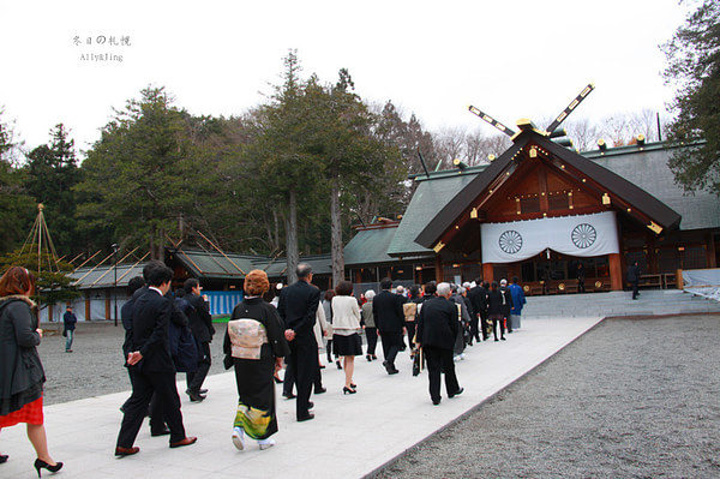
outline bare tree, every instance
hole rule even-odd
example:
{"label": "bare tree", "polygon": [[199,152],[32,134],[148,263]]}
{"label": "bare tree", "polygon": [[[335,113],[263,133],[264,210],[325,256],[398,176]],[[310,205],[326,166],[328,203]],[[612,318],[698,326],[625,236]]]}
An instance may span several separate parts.
{"label": "bare tree", "polygon": [[581,118],[574,121],[567,122],[564,126],[575,147],[580,151],[588,151],[595,148],[597,140],[602,136],[599,128],[587,118]]}
{"label": "bare tree", "polygon": [[436,154],[440,165],[448,166],[452,165],[452,161],[457,158],[463,158],[465,155],[466,137],[467,135],[465,127],[443,127],[435,136]]}
{"label": "bare tree", "polygon": [[622,146],[628,144],[632,135],[629,133],[630,129],[628,116],[625,114],[616,114],[606,118],[602,121],[601,134],[614,146]]}
{"label": "bare tree", "polygon": [[466,154],[465,158],[469,166],[475,166],[489,163],[489,156],[492,155],[496,157],[500,156],[511,144],[509,137],[501,134],[488,136],[484,135],[479,129],[466,135],[465,148]]}
{"label": "bare tree", "polygon": [[640,134],[642,134],[646,137],[647,141],[659,141],[657,126],[657,113],[649,109],[643,109],[642,111],[633,113],[628,115],[628,121],[631,135],[635,137]]}

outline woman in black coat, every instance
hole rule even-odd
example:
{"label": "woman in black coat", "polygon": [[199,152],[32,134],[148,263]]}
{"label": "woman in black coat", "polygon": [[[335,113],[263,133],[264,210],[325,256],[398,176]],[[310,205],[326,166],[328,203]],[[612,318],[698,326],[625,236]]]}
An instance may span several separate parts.
{"label": "woman in black coat", "polygon": [[488,318],[492,323],[494,340],[498,341],[497,331],[498,323],[500,327],[501,340],[505,340],[504,333],[504,327],[503,323],[505,304],[507,300],[504,294],[498,288],[498,283],[493,280],[488,296]]}
{"label": "woman in black coat", "polygon": [[282,360],[289,352],[289,347],[284,336],[284,328],[277,310],[271,305],[263,300],[263,294],[270,288],[266,272],[259,270],[253,270],[248,273],[244,282],[245,299],[234,308],[224,340],[225,368],[234,367],[239,398],[232,436],[234,445],[241,450],[245,448],[244,435],[257,440],[260,449],[266,449],[276,444],[271,437],[278,430],[275,403],[274,375],[282,366]]}
{"label": "woman in black coat", "polygon": [[[34,302],[29,297],[35,292],[35,280],[32,274],[22,267],[11,267],[0,279],[0,428],[9,427],[22,422],[27,423],[27,435],[36,452],[37,456],[34,466],[39,475],[42,467],[56,473],[63,467],[63,462],[55,462],[49,454],[43,415],[43,385],[45,381],[44,371],[36,349],[42,339],[42,330],[38,328],[37,310]],[[0,459],[0,463],[7,462],[8,456],[2,455]]]}

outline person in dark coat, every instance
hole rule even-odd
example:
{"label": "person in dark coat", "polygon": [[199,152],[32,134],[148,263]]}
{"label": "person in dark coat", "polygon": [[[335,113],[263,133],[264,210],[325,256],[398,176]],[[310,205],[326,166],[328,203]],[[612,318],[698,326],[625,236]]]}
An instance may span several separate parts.
{"label": "person in dark coat", "polygon": [[173,274],[172,270],[159,261],[153,261],[147,265],[147,278],[148,287],[136,300],[133,307],[132,324],[132,334],[127,361],[128,366],[135,369],[132,395],[124,404],[124,415],[117,441],[115,452],[115,456],[126,456],[138,453],[139,448],[133,445],[153,395],[155,392],[163,405],[165,418],[170,431],[170,447],[174,448],[194,444],[198,438],[186,436],[180,409],[180,401],[175,382],[175,367],[170,352],[168,328],[173,310],[172,302],[164,296],[169,290]]}
{"label": "person in dark coat", "polygon": [[63,334],[66,338],[65,353],[72,353],[72,345],[74,337],[74,332],[76,328],[77,318],[75,314],[73,313],[71,305],[68,305],[65,312],[63,316],[64,327]]}
{"label": "person in dark coat", "polygon": [[474,338],[478,342],[480,342],[480,333],[481,331],[483,340],[488,340],[487,315],[487,291],[480,277],[475,280],[476,286],[469,291],[468,296],[472,306],[473,314],[471,325],[471,332]]}
{"label": "person in dark coat", "polygon": [[[128,292],[131,298],[121,307],[121,319],[125,332],[125,340],[122,346],[123,358],[127,370],[131,385],[134,388],[136,368],[129,368],[126,361],[129,353],[131,352],[132,336],[132,318],[135,301],[143,294],[147,291],[144,278],[139,275],[130,279],[128,283]],[[169,434],[170,432],[166,425],[166,423],[161,402],[154,398],[151,401],[149,409],[151,436],[155,437]],[[143,272],[146,276],[149,270],[146,266]],[[125,404],[119,409],[124,412]]]}
{"label": "person in dark coat", "polygon": [[382,343],[385,361],[384,359],[383,365],[389,375],[396,374],[399,372],[395,366],[395,360],[397,355],[403,346],[403,339],[405,319],[403,307],[404,300],[400,295],[394,294],[389,290],[392,288],[392,282],[389,278],[385,278],[380,282],[381,292],[373,299],[373,314],[380,338]]}
{"label": "person in dark coat", "polygon": [[296,417],[298,421],[312,420],[315,415],[309,412],[312,406],[310,399],[313,383],[319,373],[318,347],[313,330],[316,319],[317,310],[321,297],[321,291],[311,284],[313,275],[311,266],[306,263],[300,263],[296,270],[298,281],[293,284],[282,289],[278,305],[278,312],[283,320],[285,328],[284,335],[290,346],[290,354],[288,364],[293,370],[297,388]]}
{"label": "person in dark coat", "polygon": [[284,326],[276,309],[270,304],[264,301],[262,297],[269,287],[269,283],[266,272],[259,270],[252,270],[246,276],[244,282],[245,298],[234,309],[226,331],[223,346],[226,368],[234,367],[237,388],[239,399],[233,427],[233,442],[236,448],[242,450],[245,446],[245,435],[257,441],[260,449],[267,449],[275,444],[271,436],[278,431],[277,417],[275,407],[275,398],[274,375],[282,366],[282,358],[290,352],[284,333]]}
{"label": "person in dark coat", "polygon": [[451,292],[450,284],[444,282],[437,285],[437,296],[424,302],[420,312],[417,324],[417,333],[418,343],[422,350],[427,362],[430,396],[434,405],[439,405],[441,401],[440,387],[441,379],[441,373],[445,372],[445,380],[446,392],[449,398],[462,394],[464,389],[459,386],[455,371],[453,359],[453,351],[459,329],[458,312],[456,304],[450,300]]}
{"label": "person in dark coat", "polygon": [[580,260],[577,265],[576,274],[578,290],[578,293],[585,293],[585,284],[586,274],[585,269],[583,264]]}
{"label": "person in dark coat", "polygon": [[628,267],[627,274],[627,281],[631,284],[632,290],[632,299],[636,300],[639,294],[638,289],[639,288],[640,270],[639,263],[636,261]]}
{"label": "person in dark coat", "polygon": [[502,293],[498,288],[498,283],[493,280],[488,296],[488,315],[489,319],[492,323],[493,333],[495,341],[499,341],[497,334],[498,325],[499,326],[501,335],[500,340],[505,340],[504,331],[504,302],[506,303],[506,299]]}
{"label": "person in dark coat", "polygon": [[513,305],[512,296],[508,286],[508,283],[506,279],[501,279],[499,291],[501,292],[502,298],[502,313],[503,317],[502,324],[503,329],[507,330],[509,334],[513,332],[511,323],[510,319]]}
{"label": "person in dark coat", "polygon": [[[43,385],[46,379],[41,361],[36,348],[41,342],[43,330],[38,328],[37,309],[35,304],[29,297],[35,293],[35,278],[27,269],[13,265],[0,279],[0,429],[24,422],[27,426],[27,435],[36,452],[37,457],[34,466],[39,475],[43,468],[55,473],[63,467],[63,462],[55,462],[49,454],[43,416]],[[8,460],[8,455],[0,455],[0,464]]]}
{"label": "person in dark coat", "polygon": [[187,393],[193,401],[204,399],[202,386],[211,366],[211,355],[210,344],[215,331],[207,302],[200,293],[202,289],[197,279],[191,278],[185,281],[183,288],[185,292],[184,298],[190,306],[185,311],[198,347],[198,362],[196,371],[187,373]]}

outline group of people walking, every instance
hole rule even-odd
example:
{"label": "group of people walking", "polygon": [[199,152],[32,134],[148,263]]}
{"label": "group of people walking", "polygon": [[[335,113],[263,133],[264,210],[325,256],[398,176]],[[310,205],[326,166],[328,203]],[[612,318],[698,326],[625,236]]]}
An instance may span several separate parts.
{"label": "group of people walking", "polygon": [[[334,355],[337,367],[344,371],[343,395],[354,395],[360,390],[354,378],[355,357],[364,355],[369,363],[377,360],[377,341],[381,342],[384,370],[389,376],[400,373],[396,365],[398,354],[409,347],[412,356],[421,354],[428,368],[430,398],[437,406],[441,401],[441,375],[445,374],[446,395],[451,398],[463,393],[456,376],[453,358],[458,358],[458,347],[489,338],[490,328],[504,340],[504,331],[518,328],[524,296],[516,281],[510,286],[479,282],[462,286],[433,282],[394,290],[391,279],[381,280],[379,293],[369,290],[355,299],[352,282],[342,280],[333,290],[323,293],[312,284],[312,268],[303,262],[296,270],[298,281],[279,290],[277,301],[271,304],[263,298],[271,286],[266,273],[257,269],[246,274],[244,285],[245,299],[234,308],[223,337],[224,367],[235,371],[238,400],[232,431],[233,445],[244,450],[247,437],[257,442],[260,450],[274,446],[272,435],[278,431],[274,383],[285,381],[285,397],[296,399],[296,420],[302,422],[314,419],[312,393],[321,394],[327,391],[322,385],[320,349],[326,346],[329,365]],[[202,386],[211,364],[210,344],[215,330],[198,281],[190,278],[173,296],[170,290],[174,272],[161,262],[152,261],[143,269],[143,277],[132,278],[129,283],[131,298],[122,306],[121,317],[126,332],[122,352],[133,391],[121,408],[123,416],[114,454],[120,458],[140,452],[135,442],[145,416],[150,416],[150,433],[154,437],[167,435],[171,449],[192,445],[198,438],[186,434],[176,382],[177,372],[186,372],[187,394],[192,402],[202,402],[208,391]],[[45,378],[36,348],[42,337],[30,297],[34,291],[34,278],[25,268],[11,268],[0,280],[0,329],[2,386],[0,428],[27,422],[28,436],[37,452],[36,469],[57,472],[64,466],[49,455],[42,416],[42,388]],[[70,308],[65,314],[66,350],[71,351],[75,319]],[[23,371],[6,371],[10,367],[20,368],[17,358],[22,356]],[[361,335],[364,331],[368,343],[364,352]],[[277,374],[286,363],[284,380]],[[0,455],[0,464],[9,456]]]}

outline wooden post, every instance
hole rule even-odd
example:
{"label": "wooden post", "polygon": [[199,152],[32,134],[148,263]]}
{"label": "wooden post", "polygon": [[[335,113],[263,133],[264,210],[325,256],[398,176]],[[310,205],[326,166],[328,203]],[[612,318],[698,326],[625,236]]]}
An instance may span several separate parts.
{"label": "wooden post", "polygon": [[443,281],[444,279],[444,274],[441,260],[439,255],[436,255],[435,260],[435,273],[436,281],[439,283]]}
{"label": "wooden post", "polygon": [[494,265],[491,263],[483,263],[482,265],[483,277],[483,281],[490,283],[492,283],[494,279]]}
{"label": "wooden post", "polygon": [[105,319],[110,321],[111,317],[111,305],[110,292],[108,291],[106,292],[105,305]]}
{"label": "wooden post", "polygon": [[91,300],[89,294],[87,294],[85,300],[85,321],[90,321],[91,319]]}
{"label": "wooden post", "polygon": [[676,272],[676,285],[677,289],[683,290],[684,288],[683,274],[683,270],[679,268]]}
{"label": "wooden post", "polygon": [[712,269],[718,267],[716,260],[716,249],[715,245],[714,236],[711,232],[706,236],[708,237],[707,244],[706,252],[707,260],[707,267]]}
{"label": "wooden post", "polygon": [[610,272],[611,290],[616,291],[623,291],[623,276],[621,262],[621,255],[618,253],[608,254]]}

